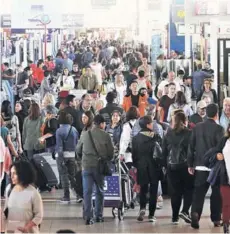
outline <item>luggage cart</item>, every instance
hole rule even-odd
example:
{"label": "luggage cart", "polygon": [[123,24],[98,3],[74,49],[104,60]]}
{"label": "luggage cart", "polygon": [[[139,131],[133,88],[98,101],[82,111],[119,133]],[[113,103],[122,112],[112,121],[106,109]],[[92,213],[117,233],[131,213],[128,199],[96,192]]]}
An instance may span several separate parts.
{"label": "luggage cart", "polygon": [[[115,167],[116,169],[113,170],[112,176],[109,176],[105,177],[104,192],[104,207],[111,207],[112,209],[112,214],[115,219],[117,216],[120,221],[124,219],[125,208],[129,208],[130,207],[131,199],[131,187],[129,175],[127,175],[119,159]],[[95,196],[93,193],[93,203],[95,203]]]}

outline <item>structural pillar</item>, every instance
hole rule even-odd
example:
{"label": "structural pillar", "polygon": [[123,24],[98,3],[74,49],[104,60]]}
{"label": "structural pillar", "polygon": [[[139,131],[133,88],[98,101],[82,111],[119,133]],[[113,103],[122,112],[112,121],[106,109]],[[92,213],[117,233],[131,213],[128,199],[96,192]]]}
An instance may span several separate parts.
{"label": "structural pillar", "polygon": [[218,20],[216,19],[211,19],[210,22],[210,54],[211,60],[210,58],[211,64],[211,66],[214,71],[214,80],[212,88],[213,87],[217,92],[218,90],[218,77],[217,79],[218,71],[218,66],[217,62],[219,58],[218,57],[217,49],[218,47],[217,45],[218,41],[219,27]]}

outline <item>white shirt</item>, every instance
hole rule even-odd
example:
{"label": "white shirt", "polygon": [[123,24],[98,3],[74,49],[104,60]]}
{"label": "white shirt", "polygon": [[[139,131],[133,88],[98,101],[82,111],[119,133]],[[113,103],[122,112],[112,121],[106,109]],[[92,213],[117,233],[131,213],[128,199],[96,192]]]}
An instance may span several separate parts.
{"label": "white shirt", "polygon": [[117,98],[118,104],[122,105],[123,103],[123,99],[126,94],[126,85],[118,86],[114,83],[108,83],[107,87],[107,91],[110,92],[114,91],[115,89],[117,93]]}
{"label": "white shirt", "polygon": [[137,80],[138,84],[138,87],[139,89],[144,88],[148,89],[147,88],[146,79],[139,79]]}
{"label": "white shirt", "polygon": [[91,62],[90,66],[97,78],[98,84],[101,85],[102,83],[102,70],[103,68],[101,64],[99,63],[96,64],[92,63]]}
{"label": "white shirt", "polygon": [[228,177],[228,182],[230,186],[230,140],[228,139],[225,144],[224,149],[223,147],[223,152],[225,163],[226,168]]}
{"label": "white shirt", "polygon": [[63,75],[62,77],[61,75],[58,81],[59,88],[60,86],[61,81],[63,81],[63,87],[60,88],[67,89],[71,90],[74,89],[75,85],[74,80],[72,76],[67,76]]}

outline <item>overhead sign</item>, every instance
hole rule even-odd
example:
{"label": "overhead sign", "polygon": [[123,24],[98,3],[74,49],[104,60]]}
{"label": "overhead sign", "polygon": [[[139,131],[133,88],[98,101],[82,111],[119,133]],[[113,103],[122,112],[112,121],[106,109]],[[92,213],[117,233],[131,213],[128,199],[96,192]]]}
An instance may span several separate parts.
{"label": "overhead sign", "polygon": [[62,27],[65,28],[79,28],[84,26],[84,15],[82,14],[63,14],[62,17]]}
{"label": "overhead sign", "polygon": [[[60,28],[62,24],[61,9],[59,13],[58,8],[60,7],[55,8],[53,4],[54,2],[53,1],[41,0],[10,0],[12,1],[11,18],[11,27],[14,29],[21,29],[22,27],[26,29],[34,29],[38,28],[39,29],[43,28],[42,22],[46,24],[50,22],[47,26],[47,28]],[[24,10],[19,10],[19,9],[23,9]]]}
{"label": "overhead sign", "polygon": [[196,0],[195,7],[195,14],[198,15],[218,15],[220,12],[220,1],[214,0]]}
{"label": "overhead sign", "polygon": [[117,1],[118,0],[91,0],[91,5],[93,9],[104,9],[109,8],[116,5]]}
{"label": "overhead sign", "polygon": [[172,22],[175,23],[184,23],[185,19],[185,9],[184,0],[173,0],[173,2],[171,8],[171,12]]}
{"label": "overhead sign", "polygon": [[11,28],[11,15],[9,14],[4,14],[6,15],[2,15],[1,18],[1,28]]}

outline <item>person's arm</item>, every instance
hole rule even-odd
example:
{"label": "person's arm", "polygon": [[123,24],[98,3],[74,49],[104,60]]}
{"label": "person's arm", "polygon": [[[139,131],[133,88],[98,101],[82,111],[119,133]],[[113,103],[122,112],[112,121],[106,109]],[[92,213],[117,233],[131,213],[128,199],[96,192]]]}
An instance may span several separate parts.
{"label": "person's arm", "polygon": [[190,138],[190,142],[188,148],[188,160],[187,158],[188,164],[188,169],[190,174],[194,174],[194,164],[196,149],[196,126],[192,131],[191,137]]}
{"label": "person's arm", "polygon": [[138,142],[137,144],[136,139],[137,138],[133,137],[132,142],[132,148],[131,152],[132,150],[131,154],[132,152],[132,158],[133,164],[136,168],[137,167],[138,157],[138,147],[137,149]]}
{"label": "person's arm", "polygon": [[162,149],[162,153],[163,159],[162,157],[163,162],[163,166],[166,167],[167,166],[167,162],[168,152],[169,154],[168,149],[168,145],[167,138],[168,134],[165,134],[167,135],[163,138]]}
{"label": "person's arm", "polygon": [[64,148],[62,136],[61,137],[60,131],[57,130],[56,133],[56,150],[58,154],[59,157],[62,157],[63,156],[63,152]]}
{"label": "person's arm", "polygon": [[107,148],[107,158],[108,160],[112,160],[114,155],[114,148],[110,135],[107,133],[106,139],[107,137],[106,141],[108,143],[106,144]]}
{"label": "person's arm", "polygon": [[10,135],[8,133],[7,138],[7,144],[12,154],[16,157],[18,157],[18,154],[12,142]]}
{"label": "person's arm", "polygon": [[78,142],[76,147],[76,151],[77,155],[81,158],[82,157],[83,143],[84,138],[84,134],[87,134],[85,132],[83,133],[82,134]]}
{"label": "person's arm", "polygon": [[71,89],[74,89],[75,85],[74,80],[72,76],[70,76],[70,85]]}
{"label": "person's arm", "polygon": [[78,89],[84,89],[83,86],[83,76],[81,76],[78,83]]}
{"label": "person's arm", "polygon": [[94,74],[94,80],[95,84],[94,91],[98,91],[99,87],[98,81],[96,76]]}
{"label": "person's arm", "polygon": [[172,116],[172,112],[173,110],[172,106],[171,104],[168,111],[167,122],[170,123],[171,121],[171,116],[172,118],[171,114]]}
{"label": "person's arm", "polygon": [[217,95],[216,90],[213,89],[212,91],[213,95],[214,103],[217,104],[218,103],[218,99]]}
{"label": "person's arm", "polygon": [[21,135],[19,127],[19,123],[18,118],[19,117],[15,116],[16,122],[16,135],[17,141],[19,148],[19,152],[22,153],[23,152],[22,148]]}

